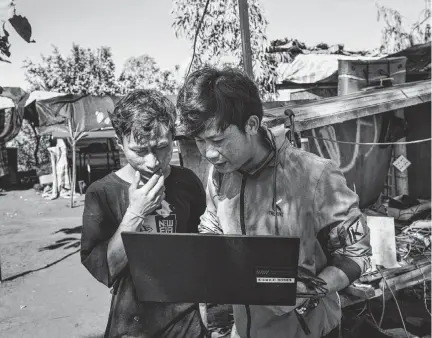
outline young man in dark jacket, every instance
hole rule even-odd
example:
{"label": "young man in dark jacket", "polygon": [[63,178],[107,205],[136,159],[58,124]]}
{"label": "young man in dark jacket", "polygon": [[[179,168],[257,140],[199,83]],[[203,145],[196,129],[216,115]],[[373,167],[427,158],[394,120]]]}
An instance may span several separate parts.
{"label": "young man in dark jacket", "polygon": [[[120,145],[128,162],[126,166],[91,184],[86,193],[81,244],[81,262],[96,279],[112,289],[112,302],[105,337],[141,337],[196,338],[205,336],[205,330],[200,315],[198,304],[144,303],[138,301],[134,285],[129,270],[121,235],[122,231],[137,231],[170,233],[177,232],[188,233],[197,232],[200,217],[205,209],[205,192],[199,179],[191,170],[169,165],[172,156],[174,135],[175,107],[169,100],[154,90],[136,90],[119,101],[110,117]],[[143,257],[142,259],[154,259],[151,257]]]}

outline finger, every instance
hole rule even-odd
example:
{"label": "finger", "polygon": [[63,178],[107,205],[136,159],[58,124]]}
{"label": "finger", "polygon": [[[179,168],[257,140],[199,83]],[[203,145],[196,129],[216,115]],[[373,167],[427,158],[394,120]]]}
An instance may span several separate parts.
{"label": "finger", "polygon": [[130,188],[134,189],[138,189],[139,184],[140,180],[140,175],[139,171],[135,171],[135,172]]}
{"label": "finger", "polygon": [[165,189],[164,184],[164,177],[163,175],[158,178],[157,182],[149,192],[150,194],[154,194],[154,196],[155,196],[161,192],[159,191],[164,191],[161,189]]}
{"label": "finger", "polygon": [[164,176],[163,175],[161,176],[157,173],[156,173],[152,175],[152,176],[144,186],[143,189],[149,192],[155,187],[158,182],[159,178]]}

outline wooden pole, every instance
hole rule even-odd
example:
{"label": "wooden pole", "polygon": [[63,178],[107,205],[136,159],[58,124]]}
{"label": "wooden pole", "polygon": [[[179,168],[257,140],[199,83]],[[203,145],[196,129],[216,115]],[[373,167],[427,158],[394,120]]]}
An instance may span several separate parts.
{"label": "wooden pole", "polygon": [[[396,191],[396,195],[409,195],[408,173],[408,169],[406,169],[402,172],[395,168],[395,177]],[[407,148],[405,144],[398,144],[394,145],[394,149],[395,159],[398,159],[401,155],[408,159]],[[397,109],[395,112],[395,116],[401,118],[405,120],[404,111],[403,109]],[[401,142],[405,142],[406,138],[405,137],[397,141]]]}
{"label": "wooden pole", "polygon": [[69,135],[72,148],[72,172],[71,183],[71,187],[70,194],[71,192],[70,201],[70,208],[74,208],[74,203],[73,199],[75,190],[76,172],[76,142],[78,141],[77,136],[77,134],[79,126],[76,126],[76,129],[74,133],[73,129],[73,125],[72,118],[68,118],[68,125],[70,136]]}
{"label": "wooden pole", "polygon": [[239,7],[240,27],[242,39],[242,47],[244,68],[247,75],[253,80],[252,56],[250,37],[249,21],[248,8],[247,0],[239,0]]}
{"label": "wooden pole", "polygon": [[70,207],[73,208],[74,206],[74,195],[76,187],[76,141],[74,140],[72,140],[72,173],[71,192]]}

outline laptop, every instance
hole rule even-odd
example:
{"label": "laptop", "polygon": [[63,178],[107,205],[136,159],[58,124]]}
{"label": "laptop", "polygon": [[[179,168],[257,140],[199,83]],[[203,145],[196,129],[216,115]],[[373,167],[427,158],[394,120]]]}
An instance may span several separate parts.
{"label": "laptop", "polygon": [[296,305],[296,288],[300,238],[258,236],[191,234],[176,233],[170,234],[123,232],[122,237],[132,277],[139,300],[145,302],[173,302],[259,305]]}

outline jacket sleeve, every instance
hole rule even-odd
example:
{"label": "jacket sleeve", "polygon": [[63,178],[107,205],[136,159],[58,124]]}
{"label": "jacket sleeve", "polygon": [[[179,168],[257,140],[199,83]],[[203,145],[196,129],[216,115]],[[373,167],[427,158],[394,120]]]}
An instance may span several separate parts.
{"label": "jacket sleeve", "polygon": [[85,195],[85,203],[82,221],[83,221],[83,224],[81,240],[81,249],[80,254],[82,263],[91,274],[100,282],[110,287],[113,285],[113,276],[110,276],[107,257],[108,243],[112,233],[109,233],[104,226],[104,219],[100,199],[97,192],[90,186]]}
{"label": "jacket sleeve", "polygon": [[214,170],[213,166],[209,169],[208,178],[206,189],[206,208],[203,214],[200,219],[200,224],[198,228],[200,233],[223,234],[222,228],[221,228],[217,214],[217,205],[215,201],[217,197],[217,189],[215,186],[215,181],[213,176]]}
{"label": "jacket sleeve", "polygon": [[346,181],[341,171],[331,161],[324,169],[318,181],[314,197],[315,229],[319,239],[321,238],[321,244],[329,259],[328,264],[337,267],[345,273],[351,283],[360,277],[370,266],[370,257],[372,253],[370,242],[370,232],[365,219],[359,208],[359,200],[358,195],[348,188]]}

